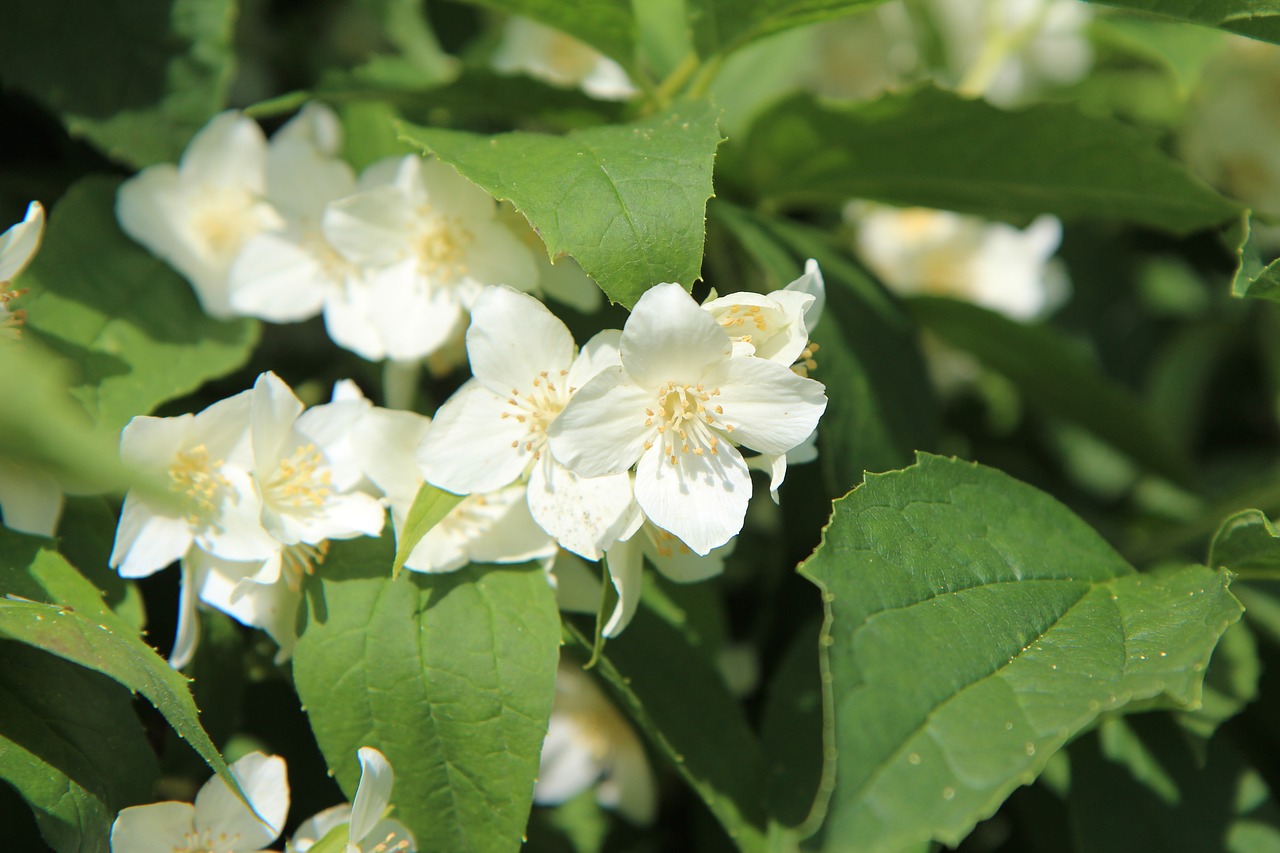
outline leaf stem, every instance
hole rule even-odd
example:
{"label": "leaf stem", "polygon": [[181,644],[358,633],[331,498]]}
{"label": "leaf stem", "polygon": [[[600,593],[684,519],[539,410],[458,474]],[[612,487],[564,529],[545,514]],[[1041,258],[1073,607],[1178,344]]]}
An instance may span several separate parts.
{"label": "leaf stem", "polygon": [[400,361],[388,360],[384,363],[383,374],[383,395],[387,408],[413,411],[418,397],[418,379],[421,368],[421,362],[417,360],[411,361]]}
{"label": "leaf stem", "polygon": [[696,53],[690,51],[652,93],[655,103],[661,108],[668,106],[675,95],[688,81],[699,68],[700,64]]}

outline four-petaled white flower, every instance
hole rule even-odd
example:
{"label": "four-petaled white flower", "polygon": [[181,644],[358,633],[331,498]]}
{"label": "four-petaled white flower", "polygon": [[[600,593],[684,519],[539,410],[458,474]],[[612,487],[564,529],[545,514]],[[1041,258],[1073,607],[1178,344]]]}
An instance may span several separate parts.
{"label": "four-petaled white flower", "polygon": [[126,808],[118,814],[111,831],[111,853],[247,853],[265,848],[281,834],[288,811],[290,798],[284,758],[253,752],[234,762],[229,768],[252,806],[252,811],[235,795],[223,780],[215,776],[200,789],[193,804],[181,802],[164,802]]}
{"label": "four-petaled white flower", "polygon": [[541,805],[554,805],[565,802],[595,784],[596,799],[603,806],[614,809],[634,823],[651,824],[656,814],[656,784],[642,745],[633,728],[579,667],[563,662],[557,672],[554,704],[540,759],[539,776],[534,791],[534,802]]}
{"label": "four-petaled white flower", "polygon": [[573,37],[524,17],[513,16],[506,21],[501,42],[492,59],[493,67],[503,74],[523,73],[561,87],[578,86],[590,96],[603,100],[626,100],[636,94],[637,90],[622,67],[590,46]]}
{"label": "four-petaled white flower", "polygon": [[727,332],[677,284],[663,283],[642,294],[625,325],[620,341],[620,366],[608,367],[581,388],[547,429],[555,458],[582,478],[621,473],[636,465],[635,496],[647,517],[703,555],[741,531],[752,484],[738,445],[769,454],[784,453],[799,444],[813,431],[827,404],[823,386],[774,361],[751,357],[732,358],[733,344]]}
{"label": "four-petaled white flower", "polygon": [[465,494],[493,492],[528,475],[527,501],[532,518],[564,547],[589,559],[599,559],[604,549],[619,537],[633,500],[630,479],[624,470],[592,478],[580,477],[560,464],[546,449],[548,430],[577,390],[606,367],[618,364],[618,332],[601,332],[576,353],[570,331],[537,300],[506,287],[487,288],[472,309],[472,322],[465,339],[474,377],[439,409],[418,455],[428,481],[448,491]]}
{"label": "four-petaled white flower", "polygon": [[361,747],[358,751],[361,773],[354,802],[329,808],[303,822],[286,847],[288,853],[304,853],[340,826],[348,826],[345,853],[413,853],[417,845],[412,834],[400,821],[384,817],[389,805],[394,781],[394,774],[390,763],[380,751],[371,747]]}
{"label": "four-petaled white flower", "polygon": [[371,271],[367,286],[346,288],[346,303],[327,314],[330,334],[339,344],[369,359],[416,360],[435,352],[463,330],[467,313],[484,286],[502,283],[526,291],[537,285],[537,272],[531,252],[497,217],[497,204],[492,197],[442,163],[415,155],[376,162],[362,173],[356,193],[327,205],[321,228],[330,245],[349,263]]}
{"label": "four-petaled white flower", "polygon": [[233,316],[227,274],[243,246],[251,237],[263,231],[279,229],[284,224],[280,213],[265,199],[267,147],[258,123],[233,110],[218,115],[192,138],[178,165],[164,164],[151,165],[122,184],[117,195],[116,215],[124,232],[172,266],[190,282],[207,314],[224,319]]}

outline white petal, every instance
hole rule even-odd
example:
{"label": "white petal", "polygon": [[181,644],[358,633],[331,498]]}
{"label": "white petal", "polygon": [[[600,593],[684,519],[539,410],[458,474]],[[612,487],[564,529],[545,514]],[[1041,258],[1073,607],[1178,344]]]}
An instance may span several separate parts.
{"label": "white petal", "polygon": [[732,360],[707,378],[707,384],[717,386],[722,392],[716,401],[723,410],[719,420],[735,428],[728,435],[736,442],[763,453],[783,453],[801,443],[814,431],[827,403],[822,383],[799,376],[783,365],[756,357]]}
{"label": "white petal", "polygon": [[595,478],[578,477],[547,454],[532,469],[528,486],[529,509],[535,521],[563,547],[589,560],[599,560],[605,547],[616,541],[628,517],[633,500],[630,475],[626,472]]}
{"label": "white petal", "polygon": [[23,220],[7,229],[0,237],[0,283],[7,282],[17,277],[32,259],[42,240],[45,216],[43,207],[38,202],[32,201],[28,206]]}
{"label": "white petal", "polygon": [[229,271],[228,282],[230,304],[236,313],[281,323],[302,321],[318,314],[329,290],[336,284],[318,259],[295,242],[277,234],[264,233],[250,239],[237,256]]}
{"label": "white petal", "polygon": [[183,179],[198,183],[228,186],[243,186],[257,193],[263,192],[266,149],[265,138],[256,122],[235,111],[226,111],[214,117],[194,136],[182,156],[179,166]]}
{"label": "white petal", "polygon": [[54,535],[64,502],[63,493],[56,480],[45,472],[0,460],[0,513],[3,517],[4,526],[20,532],[49,537]]}
{"label": "white petal", "polygon": [[537,782],[534,789],[534,802],[540,805],[556,805],[565,802],[590,787],[600,777],[602,769],[591,752],[580,743],[582,735],[576,730],[579,724],[573,715],[552,713],[542,749]]}
{"label": "white petal", "polygon": [[623,472],[632,466],[643,451],[644,442],[656,427],[645,425],[645,407],[654,405],[654,394],[630,381],[621,367],[608,367],[581,388],[547,429],[551,449],[556,459],[579,476],[594,477]]}
{"label": "white petal", "polygon": [[255,850],[266,846],[275,840],[283,829],[289,806],[289,789],[284,758],[277,756],[268,756],[260,752],[251,752],[229,766],[254,811],[249,810],[218,776],[212,777],[199,791],[195,799],[195,821],[198,829],[216,835],[223,833],[234,840],[232,850]]}
{"label": "white petal", "polygon": [[179,802],[161,802],[147,805],[130,807],[120,811],[112,826],[110,842],[112,853],[170,853],[187,849],[190,835],[193,831],[195,810],[191,804]]}
{"label": "white petal", "polygon": [[532,290],[538,283],[538,269],[533,251],[504,225],[499,222],[492,221],[484,223],[473,223],[470,227],[474,238],[465,256],[466,278],[482,285],[506,285],[520,291]]}
{"label": "white petal", "polygon": [[417,275],[414,262],[408,261],[370,274],[369,281],[370,294],[369,315],[389,358],[400,361],[413,361],[432,354],[461,332],[465,324],[465,316],[457,294],[452,288],[429,287],[423,278]]}
{"label": "white petal", "polygon": [[179,606],[174,644],[169,660],[170,665],[175,669],[181,669],[188,665],[194,656],[199,638],[199,629],[196,603],[198,599],[197,592],[198,581],[194,576],[194,570],[184,561],[181,571]]}
{"label": "white petal", "polygon": [[284,445],[304,407],[287,384],[271,371],[260,374],[254,384],[251,411],[251,432],[255,472],[259,477],[270,476],[275,470],[285,451]]}
{"label": "white petal", "polygon": [[161,514],[131,491],[126,497],[118,525],[110,563],[124,579],[146,577],[180,559],[192,545],[193,535],[185,518]]}
{"label": "white petal", "polygon": [[785,290],[811,294],[815,299],[808,307],[804,314],[806,332],[811,334],[818,322],[825,307],[826,296],[825,291],[825,282],[817,261],[813,259],[808,259],[805,265],[804,274],[786,286]]}
{"label": "white petal", "polygon": [[349,837],[352,842],[358,843],[365,839],[382,817],[389,803],[394,780],[393,770],[383,753],[371,747],[362,747],[357,751],[361,769],[361,776],[353,803]]}
{"label": "white petal", "polygon": [[430,419],[413,412],[393,410],[376,407],[366,413],[353,427],[350,440],[356,460],[366,477],[395,505],[401,503],[411,504],[424,478],[415,459],[415,452],[422,443],[431,424]]}
{"label": "white petal", "polygon": [[170,418],[139,416],[132,418],[122,430],[120,446],[121,459],[127,466],[157,473],[165,471],[173,462],[178,453],[194,443],[190,439],[195,420],[193,415],[187,414]]}
{"label": "white petal", "polygon": [[467,348],[473,375],[496,395],[508,395],[516,388],[522,395],[536,392],[533,382],[543,373],[547,374],[547,382],[564,383],[559,371],[568,371],[574,357],[574,342],[569,329],[536,299],[507,287],[488,287],[484,291],[471,310],[472,322],[466,334]]}
{"label": "white petal", "polygon": [[630,622],[638,607],[641,594],[643,571],[643,551],[638,537],[634,536],[629,540],[612,545],[607,551],[606,562],[611,581],[617,591],[618,599],[614,609],[602,631],[604,637],[611,638],[618,636]]}
{"label": "white petal", "polygon": [[489,528],[475,536],[469,545],[470,561],[481,563],[515,563],[552,558],[556,551],[555,541],[533,521],[523,494],[516,494],[511,503]]}
{"label": "white petal", "polygon": [[246,468],[253,464],[249,438],[252,398],[252,391],[247,390],[214,403],[196,415],[190,429],[189,443],[205,444],[212,460],[222,460],[229,464]]}
{"label": "white petal", "polygon": [[528,425],[511,416],[517,410],[473,378],[463,385],[437,412],[416,456],[426,480],[443,489],[459,494],[489,492],[507,485],[522,474],[531,457],[522,447],[528,433]]}
{"label": "white petal", "polygon": [[372,296],[368,283],[364,278],[348,277],[338,287],[328,292],[323,309],[326,331],[334,342],[370,361],[381,361],[387,354],[379,331],[372,318]]}
{"label": "white petal", "polygon": [[410,214],[403,194],[394,187],[382,186],[352,195],[329,204],[322,218],[322,229],[325,237],[335,249],[353,263],[380,266],[391,264],[404,259],[411,253],[409,225]]}
{"label": "white petal", "polygon": [[266,192],[269,199],[292,217],[303,217],[317,222],[328,202],[353,194],[356,187],[355,175],[351,167],[335,156],[341,143],[341,130],[336,116],[328,109],[319,105],[310,105],[277,132],[269,144],[266,161]]}
{"label": "white petal", "polygon": [[746,466],[737,450],[722,442],[718,454],[698,456],[691,453],[682,453],[674,465],[667,460],[660,447],[656,446],[645,452],[637,466],[635,484],[636,498],[645,513],[655,524],[679,537],[696,553],[704,555],[714,548],[724,544],[741,530],[751,492],[751,482]]}
{"label": "white petal", "polygon": [[599,332],[584,344],[570,368],[566,379],[572,388],[581,388],[606,368],[621,365],[620,348],[621,330],[610,329]]}
{"label": "white petal", "polygon": [[237,561],[264,561],[278,549],[279,545],[261,525],[262,505],[251,477],[243,470],[227,467],[221,473],[231,485],[230,494],[220,507],[217,522],[195,535],[195,542],[204,551],[225,559]]}
{"label": "white petal", "polygon": [[601,586],[598,568],[589,564],[577,556],[565,550],[561,550],[556,554],[551,571],[550,578],[556,590],[557,608],[566,612],[596,614],[600,605]]}
{"label": "white petal", "polygon": [[628,725],[614,739],[608,777],[601,782],[596,791],[597,801],[602,805],[614,809],[633,822],[642,825],[648,825],[654,820],[657,808],[657,785],[643,747],[632,729]]}
{"label": "white petal", "polygon": [[452,167],[434,159],[415,158],[419,165],[419,179],[426,192],[426,201],[434,210],[456,217],[466,225],[482,224],[496,217],[497,204],[494,199],[480,187],[463,177]]}
{"label": "white petal", "polygon": [[655,388],[671,381],[697,383],[706,371],[730,357],[732,345],[728,335],[708,313],[702,310],[689,294],[677,284],[666,283],[653,286],[640,297],[624,327],[620,345],[622,365],[641,386]]}
{"label": "white petal", "polygon": [[637,537],[653,565],[667,578],[678,583],[694,583],[722,574],[724,567],[724,560],[733,550],[735,540],[712,550],[708,555],[698,555],[671,533],[651,524],[645,525],[643,537]]}
{"label": "white petal", "polygon": [[351,812],[350,803],[331,807],[320,812],[301,823],[291,838],[286,849],[292,853],[304,853],[336,827],[350,822]]}

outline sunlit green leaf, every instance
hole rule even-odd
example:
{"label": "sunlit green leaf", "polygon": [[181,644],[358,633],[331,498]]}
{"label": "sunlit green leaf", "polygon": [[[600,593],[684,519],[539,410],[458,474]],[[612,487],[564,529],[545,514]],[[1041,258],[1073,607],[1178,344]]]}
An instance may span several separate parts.
{"label": "sunlit green leaf", "polygon": [[1138,574],[1081,520],[1050,497],[995,470],[924,454],[908,470],[868,476],[865,484],[837,503],[822,545],[800,570],[821,587],[829,615],[824,641],[835,720],[836,785],[822,832],[822,849],[888,851],[931,838],[954,845],[1020,785],[1031,782],[1056,750],[1103,713],[1159,707],[1194,708],[1200,701],[1204,670],[1221,632],[1238,619],[1242,607],[1226,590],[1229,574],[1194,565],[1150,576]]}
{"label": "sunlit green leaf", "polygon": [[357,748],[370,745],[382,751],[394,767],[396,816],[414,832],[423,849],[442,851],[518,851],[529,812],[541,745],[551,710],[560,633],[553,591],[542,571],[533,566],[470,567],[437,576],[406,572],[393,582],[386,572],[392,558],[389,537],[336,543],[321,570],[308,582],[293,666],[294,680],[322,753],[349,797],[354,795],[359,776]]}
{"label": "sunlit green leaf", "polygon": [[1120,7],[1173,19],[1211,26],[1257,39],[1273,42],[1280,42],[1280,5],[1270,0],[1098,0],[1103,5]]}
{"label": "sunlit green leaf", "polygon": [[1114,119],[1088,116],[1069,104],[1042,104],[1011,112],[933,88],[921,88],[846,107],[825,108],[806,95],[786,100],[759,117],[742,145],[726,149],[725,160],[736,167],[731,177],[738,193],[782,207],[837,206],[853,198],[970,212],[994,218],[1025,221],[1043,212],[1069,219],[1087,217],[1126,221],[1184,233],[1224,223],[1238,214],[1240,209],[1204,184],[1165,151],[1157,135]]}
{"label": "sunlit green leaf", "polygon": [[405,562],[423,537],[461,502],[465,496],[453,494],[424,482],[414,499],[397,542],[392,571],[393,577],[398,575],[403,568]]}
{"label": "sunlit green leaf", "polygon": [[627,67],[633,66],[635,62],[636,23],[630,0],[465,0],[472,3],[527,17],[576,37]]}
{"label": "sunlit green leaf", "polygon": [[589,128],[560,137],[521,132],[488,136],[405,125],[403,136],[434,154],[499,199],[510,200],[542,236],[552,258],[566,253],[574,258],[612,300],[630,307],[646,289],[660,282],[678,282],[688,288],[699,278],[703,251],[706,201],[712,195],[712,166],[720,139],[714,111],[709,105],[692,105],[629,125]]}

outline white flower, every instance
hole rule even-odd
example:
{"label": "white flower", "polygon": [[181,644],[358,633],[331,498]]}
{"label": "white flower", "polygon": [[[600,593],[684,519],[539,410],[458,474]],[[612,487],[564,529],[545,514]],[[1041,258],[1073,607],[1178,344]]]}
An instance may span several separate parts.
{"label": "white flower", "polygon": [[703,555],[727,541],[741,529],[751,491],[750,478],[738,444],[763,453],[785,453],[811,434],[827,404],[821,383],[800,377],[781,364],[755,357],[731,357],[733,346],[727,332],[678,285],[661,283],[640,297],[620,338],[620,366],[608,367],[582,387],[548,428],[552,454],[581,478],[621,473],[636,465],[635,496],[647,517]]}
{"label": "white flower", "polygon": [[25,311],[11,309],[8,304],[24,294],[25,290],[7,290],[7,285],[23,271],[33,258],[42,240],[45,216],[43,207],[37,201],[31,201],[28,206],[23,220],[0,234],[0,338],[18,336],[25,319]]}
{"label": "white flower", "polygon": [[277,548],[260,524],[261,500],[248,472],[252,457],[249,450],[250,393],[244,392],[214,404],[198,414],[166,418],[135,416],[121,432],[120,454],[124,463],[139,473],[168,484],[168,494],[153,494],[135,487],[126,496],[109,562],[126,579],[148,576],[184,556],[193,545],[230,560],[263,560]]}
{"label": "white flower", "polygon": [[547,735],[543,743],[538,778],[534,791],[534,802],[540,805],[553,805],[565,802],[595,784],[596,799],[603,806],[614,809],[634,823],[651,824],[656,814],[656,784],[642,745],[630,724],[606,698],[586,674],[572,664],[562,663],[557,672],[555,698]]}
{"label": "white flower", "polygon": [[816,444],[817,435],[815,431],[800,444],[783,454],[761,454],[746,460],[749,469],[762,471],[770,475],[770,495],[775,505],[779,502],[778,491],[785,479],[787,469],[789,465],[802,464],[814,461],[818,455]]}
{"label": "white flower", "polygon": [[405,567],[414,571],[437,573],[452,571],[471,563],[517,563],[537,560],[548,564],[557,551],[556,541],[538,525],[530,514],[524,484],[513,484],[494,491],[469,495],[422,538],[407,558]]}
{"label": "white flower", "polygon": [[229,268],[248,239],[261,231],[279,229],[284,223],[279,213],[265,199],[266,144],[258,124],[233,110],[215,116],[191,141],[177,166],[157,163],[122,184],[117,195],[116,215],[124,232],[171,265],[191,283],[206,313],[224,319],[233,315],[228,284]]}
{"label": "white flower", "polygon": [[946,211],[921,208],[901,209],[858,202],[848,205],[845,215],[856,227],[855,248],[859,256],[886,285],[900,293],[946,295],[975,303],[1018,320],[1030,320],[1044,315],[1063,301],[1069,288],[1063,269],[1050,261],[1061,241],[1061,225],[1055,217],[1042,215],[1023,231],[1006,224]]}
{"label": "white flower", "polygon": [[499,206],[498,217],[529,249],[538,271],[538,286],[534,292],[539,295],[544,295],[581,313],[590,314],[598,310],[603,302],[603,292],[572,257],[562,254],[552,262],[544,242],[538,233],[512,205],[505,203]]}
{"label": "white flower", "polygon": [[5,527],[20,532],[49,537],[54,535],[64,502],[63,491],[57,480],[47,472],[9,459],[0,459],[0,516]]}
{"label": "white flower", "polygon": [[488,288],[476,302],[466,340],[474,377],[440,408],[418,456],[428,482],[455,493],[491,492],[528,475],[527,505],[535,521],[565,548],[594,561],[619,536],[632,502],[630,480],[624,472],[589,479],[575,475],[546,451],[548,429],[578,389],[607,366],[618,364],[617,331],[599,333],[575,355],[573,337],[566,327],[537,300],[506,287]]}
{"label": "white flower", "polygon": [[702,305],[728,333],[733,342],[735,356],[757,356],[789,366],[804,357],[809,344],[808,335],[816,325],[825,303],[825,287],[822,274],[815,260],[809,259],[804,274],[783,289],[766,294],[739,292],[708,300]]}
{"label": "white flower", "polygon": [[589,95],[602,100],[627,100],[638,92],[623,68],[588,45],[566,34],[523,17],[514,16],[507,19],[502,40],[492,59],[494,69],[505,74],[525,73],[532,77],[563,87],[578,86]]}
{"label": "white flower", "polygon": [[361,747],[358,751],[361,773],[354,802],[326,809],[301,824],[286,848],[293,853],[304,853],[334,830],[343,825],[348,827],[346,853],[412,853],[417,848],[412,833],[400,822],[383,816],[389,806],[394,777],[392,766],[381,752],[371,747]]}
{"label": "white flower", "polygon": [[355,192],[356,180],[352,168],[336,156],[341,146],[341,126],[332,111],[320,105],[309,105],[272,137],[265,157],[265,195],[286,220],[280,230],[258,234],[246,242],[229,271],[230,303],[235,312],[276,322],[293,322],[316,316],[328,302],[338,300],[346,287],[360,285],[364,273],[341,257],[326,241],[320,226],[327,204]]}
{"label": "white flower", "polygon": [[347,262],[367,270],[370,278],[362,287],[352,283],[325,308],[330,335],[341,345],[369,359],[417,360],[438,350],[464,329],[466,313],[484,286],[501,283],[526,291],[538,283],[532,252],[497,218],[497,204],[491,197],[444,164],[414,155],[375,162],[361,175],[358,193],[329,204],[321,223],[326,239]]}
{"label": "white flower", "polygon": [[251,811],[219,777],[212,777],[197,793],[194,805],[181,802],[165,802],[126,808],[118,814],[111,831],[111,853],[246,853],[260,850],[273,842],[282,831],[289,807],[289,789],[284,758],[253,752],[234,762],[229,768],[252,805]]}

